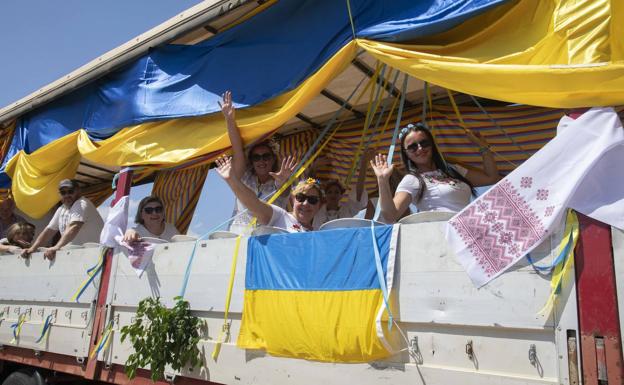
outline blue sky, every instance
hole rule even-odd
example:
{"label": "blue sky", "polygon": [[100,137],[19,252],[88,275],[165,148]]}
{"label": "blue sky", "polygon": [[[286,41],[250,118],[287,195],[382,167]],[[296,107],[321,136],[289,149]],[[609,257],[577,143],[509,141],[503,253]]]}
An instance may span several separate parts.
{"label": "blue sky", "polygon": [[[31,93],[116,47],[200,2],[196,0],[110,0],[104,1],[70,0],[55,1],[45,0],[1,0],[0,5],[0,14],[4,16],[0,28],[1,43],[0,106],[5,106]],[[233,206],[233,197],[229,189],[216,173],[210,172],[189,232],[200,234],[229,217]],[[151,184],[132,189],[130,217],[134,217],[136,203],[151,191]],[[108,210],[102,209],[103,215]]]}

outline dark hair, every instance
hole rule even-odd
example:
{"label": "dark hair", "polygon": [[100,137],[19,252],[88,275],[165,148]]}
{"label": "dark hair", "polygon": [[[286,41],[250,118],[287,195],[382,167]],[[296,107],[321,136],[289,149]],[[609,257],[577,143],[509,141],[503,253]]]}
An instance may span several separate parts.
{"label": "dark hair", "polygon": [[271,172],[277,172],[280,167],[279,161],[279,157],[275,149],[275,145],[273,141],[269,140],[265,140],[260,142],[253,144],[249,149],[247,153],[247,160],[252,174],[255,174],[255,169],[254,171],[253,165],[250,159],[253,152],[256,148],[263,147],[267,148],[273,156],[273,164],[271,168]]}
{"label": "dark hair", "polygon": [[30,243],[34,240],[35,227],[33,224],[26,222],[18,222],[11,225],[7,230],[7,237],[6,235],[7,240],[10,245],[18,246],[22,247],[23,246],[15,241],[16,236],[21,233],[26,233],[29,238],[26,242]]}
{"label": "dark hair", "polygon": [[411,132],[423,132],[432,143],[432,159],[437,169],[439,170],[448,177],[459,180],[465,183],[470,187],[472,194],[476,196],[476,192],[472,184],[454,168],[446,163],[439,152],[434,138],[431,132],[421,123],[417,123],[415,124],[409,124],[401,130],[400,139],[400,152],[401,158],[407,172],[418,178],[421,188],[416,201],[420,201],[426,188],[426,185],[416,164],[411,160],[410,160],[404,147],[405,137]]}
{"label": "dark hair", "polygon": [[323,188],[325,192],[328,191],[330,187],[334,186],[338,188],[340,192],[340,194],[343,194],[347,191],[339,181],[335,179],[331,179],[325,183],[325,185]]}
{"label": "dark hair", "polygon": [[[144,223],[143,219],[141,217],[141,213],[147,204],[155,202],[160,204],[163,208],[164,210],[164,205],[162,201],[159,197],[151,195],[145,197],[140,201],[135,218],[135,223],[144,225]],[[163,222],[164,220],[164,214],[163,216]]]}

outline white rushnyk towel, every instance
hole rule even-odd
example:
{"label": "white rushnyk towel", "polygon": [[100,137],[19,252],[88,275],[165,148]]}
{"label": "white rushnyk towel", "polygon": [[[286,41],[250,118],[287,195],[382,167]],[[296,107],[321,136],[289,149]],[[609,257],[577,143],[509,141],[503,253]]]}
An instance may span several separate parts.
{"label": "white rushnyk towel", "polygon": [[446,238],[461,263],[476,286],[484,285],[505,271],[541,243],[555,229],[564,223],[566,208],[571,208],[595,219],[624,230],[624,130],[616,113],[610,108],[593,108],[575,120],[565,116],[560,122],[557,136],[510,174],[452,218],[447,224]]}

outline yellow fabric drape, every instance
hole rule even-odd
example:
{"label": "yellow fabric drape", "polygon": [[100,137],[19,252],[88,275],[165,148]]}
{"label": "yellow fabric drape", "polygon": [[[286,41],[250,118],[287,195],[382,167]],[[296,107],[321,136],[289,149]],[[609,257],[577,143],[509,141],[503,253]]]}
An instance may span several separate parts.
{"label": "yellow fabric drape", "polygon": [[[18,207],[28,215],[35,218],[43,216],[58,200],[56,189],[60,180],[74,176],[81,157],[95,163],[109,166],[174,165],[205,154],[215,153],[215,157],[230,146],[223,118],[219,112],[208,116],[145,123],[123,129],[111,138],[97,142],[90,141],[86,131],[81,130],[49,143],[31,154],[27,154],[22,151],[12,158],[5,170],[12,179],[12,186]],[[353,41],[344,47],[319,70],[294,90],[254,107],[237,111],[237,120],[244,142],[250,142],[276,129],[294,116],[336,76],[346,68],[355,55],[357,45]]]}
{"label": "yellow fabric drape", "polygon": [[[508,8],[493,10],[441,35],[427,39],[429,44],[392,44],[358,39],[358,45],[383,62],[428,82],[465,93],[493,99],[532,105],[565,108],[622,104],[624,100],[624,6],[620,0],[523,0]],[[492,22],[493,15],[499,17]]]}
{"label": "yellow fabric drape", "polygon": [[[447,32],[409,44],[392,44],[358,39],[346,45],[320,69],[296,89],[259,105],[236,112],[244,141],[249,142],[273,131],[296,114],[351,62],[359,46],[383,62],[430,83],[466,93],[509,102],[561,108],[624,104],[624,6],[622,0],[522,0],[492,10],[470,20]],[[18,207],[33,217],[42,216],[56,201],[56,188],[59,180],[74,176],[80,157],[108,166],[175,165],[200,156],[216,156],[230,147],[222,117],[218,113],[207,116],[146,123],[126,128],[107,140],[93,143],[82,130],[50,143],[29,155],[21,152],[8,163],[7,172],[13,179],[13,188]]]}
{"label": "yellow fabric drape", "polygon": [[188,229],[206,178],[207,177],[209,165],[204,165],[187,169],[169,170],[158,173],[153,185],[152,194],[158,197],[163,201],[165,209],[165,220],[170,223],[174,224],[180,233],[185,234]]}

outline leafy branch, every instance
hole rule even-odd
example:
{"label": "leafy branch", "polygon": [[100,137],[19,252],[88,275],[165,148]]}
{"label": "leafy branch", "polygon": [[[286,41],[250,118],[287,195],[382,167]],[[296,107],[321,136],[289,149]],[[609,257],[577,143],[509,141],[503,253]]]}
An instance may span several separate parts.
{"label": "leafy branch", "polygon": [[135,352],[129,356],[125,366],[126,373],[130,379],[135,378],[137,368],[150,366],[152,382],[164,378],[165,365],[170,365],[175,370],[179,370],[189,363],[193,367],[197,367],[201,360],[201,354],[197,346],[200,339],[199,330],[201,323],[200,319],[191,314],[189,303],[179,296],[174,298],[176,303],[172,309],[168,309],[160,302],[160,298],[145,298],[139,302],[136,317],[131,325],[124,326],[121,330],[121,339],[122,343],[128,336]]}

